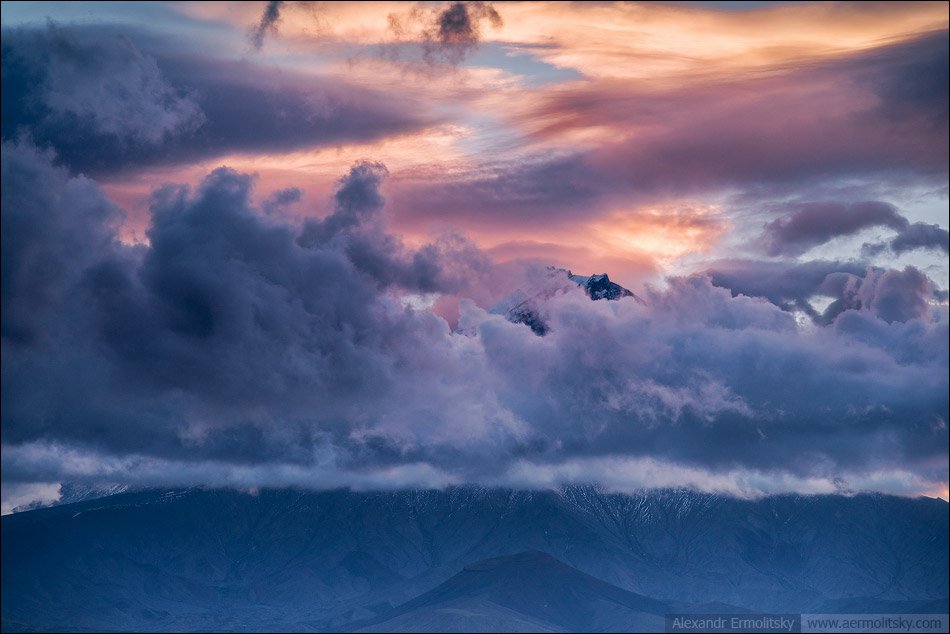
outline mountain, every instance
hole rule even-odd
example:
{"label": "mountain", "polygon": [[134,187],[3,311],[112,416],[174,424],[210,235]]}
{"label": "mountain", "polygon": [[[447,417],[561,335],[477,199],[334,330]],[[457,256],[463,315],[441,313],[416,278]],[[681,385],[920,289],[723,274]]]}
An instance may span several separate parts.
{"label": "mountain", "polygon": [[445,582],[379,619],[368,622],[359,630],[386,632],[416,631],[421,623],[427,631],[661,631],[664,626],[664,615],[676,610],[669,604],[624,590],[588,575],[540,551],[527,552],[475,562]]}
{"label": "mountain", "polygon": [[520,302],[508,310],[505,314],[506,319],[513,323],[527,325],[535,335],[544,336],[549,332],[550,328],[543,317],[535,299],[529,299]]}
{"label": "mountain", "polygon": [[585,289],[589,297],[593,300],[598,300],[602,299],[611,300],[617,300],[623,297],[633,297],[638,301],[642,301],[639,297],[627,289],[611,281],[606,273],[598,275],[584,276],[573,275],[571,271],[567,271],[567,275],[569,279]]}
{"label": "mountain", "polygon": [[[579,572],[626,591],[690,611],[697,605],[716,603],[765,612],[820,612],[829,605],[857,605],[864,609],[944,605],[948,594],[948,504],[942,500],[871,495],[773,496],[754,501],[685,491],[657,490],[628,495],[608,493],[587,486],[535,492],[461,487],[442,490],[373,492],[262,490],[253,495],[232,490],[198,489],[132,492],[4,516],[0,522],[0,609],[2,630],[258,630],[303,631],[347,628],[381,618],[398,630],[394,610],[435,590],[476,562],[532,551],[545,552]],[[503,622],[525,629],[564,625],[518,604],[498,603],[488,592],[452,595],[459,622],[474,625],[465,611],[486,615],[485,628]],[[538,556],[537,566],[567,574],[557,565]],[[535,565],[514,559],[504,570]],[[431,594],[418,608],[436,606]],[[428,611],[434,619],[447,613]],[[585,606],[568,602],[573,611]]]}
{"label": "mountain", "polygon": [[642,299],[627,289],[611,281],[606,273],[598,275],[584,276],[575,275],[569,270],[549,266],[547,272],[551,285],[540,292],[530,297],[526,297],[524,291],[518,291],[493,308],[493,312],[504,314],[510,322],[528,325],[537,336],[544,336],[550,329],[544,316],[543,303],[559,290],[559,281],[572,282],[581,287],[592,300],[608,300],[615,301],[629,296],[639,303],[643,303]]}
{"label": "mountain", "polygon": [[101,498],[121,493],[124,493],[132,489],[129,485],[122,485],[116,484],[105,486],[90,486],[77,483],[63,483],[60,488],[60,498],[54,503],[57,505],[68,504]]}

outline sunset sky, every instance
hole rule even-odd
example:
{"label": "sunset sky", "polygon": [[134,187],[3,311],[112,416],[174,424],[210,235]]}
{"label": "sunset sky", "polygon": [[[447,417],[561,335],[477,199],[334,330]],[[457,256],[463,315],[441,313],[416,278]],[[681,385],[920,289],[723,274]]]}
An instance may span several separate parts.
{"label": "sunset sky", "polygon": [[[58,497],[59,484],[400,487],[476,483],[534,487],[589,480],[614,489],[679,486],[750,496],[776,492],[878,491],[948,496],[948,6],[947,2],[349,3],[81,3],[3,2],[3,510]],[[591,303],[577,288],[551,288],[549,266],[609,275],[643,299]],[[503,318],[506,305],[542,295],[553,331],[543,338]]]}

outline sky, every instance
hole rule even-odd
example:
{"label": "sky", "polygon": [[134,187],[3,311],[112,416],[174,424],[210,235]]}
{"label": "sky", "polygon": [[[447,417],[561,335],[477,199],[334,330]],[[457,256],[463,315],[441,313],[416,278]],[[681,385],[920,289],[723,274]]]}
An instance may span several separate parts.
{"label": "sky", "polygon": [[[55,502],[63,486],[202,486],[378,489],[462,485],[544,488],[582,481],[616,491],[677,487],[748,497],[779,493],[883,493],[948,497],[948,4],[944,2],[349,3],[3,2],[2,14],[2,511]],[[591,301],[559,268],[583,275],[605,273],[637,295],[617,301]],[[549,328],[543,336],[505,316],[526,301]]]}

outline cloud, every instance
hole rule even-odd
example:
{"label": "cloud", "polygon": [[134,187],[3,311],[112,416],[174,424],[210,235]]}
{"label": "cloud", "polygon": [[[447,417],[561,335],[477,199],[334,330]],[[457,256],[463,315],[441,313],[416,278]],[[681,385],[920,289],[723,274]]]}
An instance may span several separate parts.
{"label": "cloud", "polygon": [[886,226],[900,231],[909,227],[909,221],[891,204],[877,201],[868,201],[850,204],[829,202],[803,204],[798,211],[768,223],[764,229],[765,251],[770,256],[799,255],[836,237],[852,235],[863,229],[876,226]]}
{"label": "cloud", "polygon": [[598,190],[603,178],[580,158],[570,157],[558,159],[548,157],[528,159],[493,165],[448,179],[431,179],[423,183],[408,183],[394,196],[400,217],[429,221],[441,218],[471,228],[536,226],[539,221],[554,225],[577,219],[588,208],[597,204],[602,195]]}
{"label": "cloud", "polygon": [[102,194],[95,182],[85,177],[68,178],[66,169],[51,167],[53,155],[33,149],[23,150],[16,144],[4,142],[2,168],[3,198],[2,227],[0,238],[2,258],[2,333],[4,340],[24,342],[34,341],[55,326],[47,323],[48,312],[79,279],[82,271],[98,264],[101,258],[115,248],[116,231],[123,219],[123,213]]}
{"label": "cloud", "polygon": [[16,511],[45,506],[57,502],[61,497],[61,485],[56,482],[51,483],[4,483],[0,505],[0,514],[5,515]]}
{"label": "cloud", "polygon": [[877,255],[888,249],[899,255],[914,250],[939,250],[945,253],[950,252],[950,235],[947,230],[935,224],[917,222],[906,226],[891,240],[879,243],[864,243],[862,250],[867,255]]}
{"label": "cloud", "polygon": [[[61,160],[75,170],[98,176],[153,165],[181,164],[233,153],[276,153],[353,142],[364,142],[423,128],[436,120],[409,96],[397,96],[350,84],[341,78],[309,76],[261,66],[249,61],[227,61],[209,57],[164,51],[153,56],[140,52],[127,37],[102,28],[60,27],[52,25],[44,30],[3,30],[3,139],[10,140],[25,132],[39,145],[54,148]],[[148,42],[148,37],[130,30],[137,41]],[[61,87],[51,93],[47,85]]]}
{"label": "cloud", "polygon": [[250,31],[249,36],[252,45],[257,52],[262,48],[265,38],[268,34],[273,35],[277,35],[277,28],[280,18],[280,12],[281,8],[284,3],[282,0],[272,0],[267,2],[263,13],[258,24]]}
{"label": "cloud", "polygon": [[937,225],[922,223],[914,223],[905,228],[890,243],[891,249],[898,254],[917,249],[930,249],[941,250],[945,253],[950,252],[948,245],[948,231]]}
{"label": "cloud", "polygon": [[492,268],[490,260],[461,236],[448,235],[415,251],[407,249],[397,237],[387,232],[385,222],[381,214],[385,202],[379,190],[388,170],[380,163],[364,161],[357,163],[339,183],[334,198],[334,212],[320,220],[306,219],[296,243],[308,249],[334,247],[342,249],[355,267],[382,287],[396,286],[404,290],[422,293],[453,293],[464,289],[471,290],[468,283],[473,277]]}
{"label": "cloud", "polygon": [[[802,311],[818,325],[828,325],[844,312],[850,310],[862,310],[870,312],[887,322],[906,321],[916,318],[925,318],[929,312],[931,300],[938,298],[940,292],[922,272],[910,266],[901,271],[875,268],[861,262],[846,262],[812,261],[803,263],[769,262],[750,260],[724,260],[712,264],[706,271],[714,285],[730,289],[733,294],[765,298],[784,311]],[[823,298],[831,302],[820,313],[812,305],[817,298]]]}
{"label": "cloud", "polygon": [[[4,483],[113,482],[162,485],[429,486],[462,483],[544,486],[553,480],[598,481],[612,464],[624,467],[610,486],[641,486],[654,473],[660,483],[693,486],[705,478],[718,490],[746,495],[786,490],[813,491],[841,477],[876,488],[882,474],[900,473],[907,493],[946,480],[947,417],[948,310],[928,303],[929,281],[919,270],[863,271],[863,277],[831,265],[802,275],[786,274],[788,294],[835,293],[849,302],[828,326],[804,328],[771,302],[715,286],[716,274],[673,278],[643,294],[644,301],[593,302],[572,284],[545,298],[546,337],[485,310],[490,304],[462,299],[457,330],[428,308],[414,308],[403,298],[429,289],[463,296],[507,275],[462,238],[449,236],[419,247],[406,246],[387,230],[382,212],[385,167],[371,162],[357,163],[338,183],[331,210],[318,221],[297,224],[251,205],[252,178],[226,168],[214,169],[195,190],[169,185],[154,192],[147,245],[128,246],[115,238],[121,215],[88,179],[73,176],[28,143],[3,145],[3,329],[2,412]],[[528,278],[515,281],[532,293]]]}
{"label": "cloud", "polygon": [[933,297],[934,289],[928,278],[916,268],[909,266],[902,271],[871,272],[858,284],[852,284],[845,288],[845,294],[855,297],[858,306],[864,307],[887,322],[904,322],[916,318],[925,318],[930,311],[929,299]]}
{"label": "cloud", "polygon": [[948,95],[950,91],[950,46],[946,37],[937,34],[916,39],[896,47],[902,54],[891,58],[887,48],[868,56],[870,62],[881,62],[881,70],[862,69],[861,80],[870,84],[881,100],[880,110],[891,120],[905,120],[909,118],[928,119],[939,127],[945,127],[948,117]]}
{"label": "cloud", "polygon": [[473,1],[460,1],[433,8],[416,7],[406,15],[390,14],[388,34],[396,39],[383,46],[382,53],[393,61],[400,61],[408,44],[420,42],[422,62],[430,67],[458,66],[478,48],[481,42],[482,24],[487,23],[493,28],[498,29],[504,24],[502,18],[491,2]]}
{"label": "cloud", "polygon": [[858,262],[812,261],[797,263],[737,259],[716,261],[705,270],[714,285],[732,290],[734,294],[765,298],[777,306],[786,310],[793,310],[803,303],[826,291],[825,280],[832,278],[862,275],[867,268],[866,264]]}
{"label": "cloud", "polygon": [[502,18],[490,2],[454,2],[435,15],[434,23],[423,32],[423,55],[427,62],[446,62],[452,64],[458,64],[474,50],[478,47],[482,22],[487,22],[496,29],[502,26]]}
{"label": "cloud", "polygon": [[3,56],[4,110],[4,137],[8,138],[22,125],[39,126],[41,134],[66,134],[74,128],[89,129],[94,135],[111,139],[119,146],[131,144],[156,145],[168,139],[193,131],[203,123],[203,113],[190,94],[170,86],[153,58],[140,52],[129,39],[119,35],[111,35],[90,41],[78,39],[74,32],[50,22],[44,31],[4,30]]}
{"label": "cloud", "polygon": [[301,189],[296,187],[290,187],[275,191],[262,202],[262,209],[269,214],[278,213],[283,211],[289,206],[301,201],[303,193]]}
{"label": "cloud", "polygon": [[837,179],[916,180],[939,185],[947,179],[947,121],[934,114],[946,109],[947,93],[901,80],[911,66],[918,69],[946,63],[946,31],[863,52],[808,64],[791,65],[768,75],[699,76],[683,82],[648,82],[601,78],[555,86],[535,93],[510,115],[531,141],[562,148],[599,173],[598,194],[623,193],[629,197],[652,198],[738,188],[750,190],[773,188],[792,193],[805,184],[824,183]]}
{"label": "cloud", "polygon": [[[101,195],[89,181],[69,177],[31,147],[7,144],[4,148],[4,238],[21,240],[21,249],[4,249],[4,329],[23,322],[32,336],[5,336],[5,350],[12,350],[4,384],[21,396],[7,401],[11,424],[4,426],[5,439],[37,431],[33,398],[57,394],[45,409],[54,418],[67,417],[75,423],[68,434],[73,440],[127,449],[144,439],[160,454],[201,446],[199,453],[258,461],[264,455],[276,456],[289,448],[281,445],[298,434],[304,444],[290,453],[308,452],[341,421],[376,421],[383,411],[345,414],[345,409],[385,409],[385,416],[398,425],[413,417],[379,398],[390,390],[414,393],[436,378],[423,379],[419,386],[394,386],[399,363],[410,363],[420,352],[448,348],[447,357],[458,342],[438,335],[449,335],[445,323],[431,314],[409,314],[395,297],[381,291],[402,283],[420,286],[461,283],[456,276],[470,266],[447,267],[443,273],[438,259],[457,246],[449,242],[425,246],[416,252],[376,229],[347,227],[326,244],[299,244],[296,227],[267,219],[249,206],[251,179],[226,169],[217,170],[193,193],[172,186],[155,192],[148,248],[128,248],[117,242],[113,228],[102,222],[69,216],[54,206],[52,210],[35,209],[44,204],[55,204],[74,189],[93,201],[84,206],[73,200],[70,209],[98,213]],[[378,197],[371,190],[378,172],[362,164],[340,186],[337,212],[372,216],[372,209],[357,210]],[[90,243],[76,252],[69,266],[40,267],[51,278],[44,283],[53,290],[38,294],[30,282],[35,256],[55,261],[73,252],[72,239]],[[57,373],[83,373],[84,398],[54,378]],[[491,396],[473,393],[472,409],[487,414],[475,427],[490,424]],[[426,374],[448,377],[468,370],[459,362],[454,371],[421,358]],[[269,419],[281,440],[268,448],[260,423]],[[367,252],[386,259],[400,274],[367,265]],[[31,233],[19,230],[21,216],[47,224]],[[173,422],[177,407],[195,408],[196,419]],[[14,204],[29,191],[38,198],[32,209]],[[338,430],[342,444],[358,429],[345,425]],[[72,321],[86,327],[70,335],[61,330]],[[156,399],[162,394],[179,403],[169,410]],[[406,405],[428,409],[425,399],[407,400]],[[456,390],[466,382],[459,377],[445,389]],[[51,383],[28,386],[46,373]],[[66,349],[62,337],[78,336]],[[55,324],[42,321],[42,315],[55,315]],[[282,413],[271,407],[286,398]],[[131,389],[127,400],[114,390]],[[294,431],[294,419],[305,426]]]}
{"label": "cloud", "polygon": [[379,190],[382,179],[389,174],[384,165],[379,163],[361,162],[353,168],[348,176],[340,181],[335,197],[335,211],[323,220],[312,220],[308,221],[299,240],[300,244],[308,247],[325,245],[337,235],[360,226],[365,220],[378,218],[384,202]]}
{"label": "cloud", "polygon": [[[886,200],[876,200],[882,186],[892,192],[907,186],[944,187],[947,175],[947,120],[933,117],[947,97],[928,89],[898,91],[895,83],[907,69],[943,63],[946,36],[931,35],[810,64],[792,64],[770,73],[692,76],[689,81],[628,81],[600,77],[554,84],[530,90],[520,86],[479,95],[471,107],[511,124],[516,155],[500,150],[497,156],[445,170],[436,167],[416,181],[395,172],[392,200],[397,217],[420,227],[436,221],[496,235],[517,229],[523,231],[580,226],[640,209],[666,208],[671,201],[720,200],[726,195],[764,208],[763,201],[776,201],[785,218],[775,222],[763,245],[777,255],[804,252],[807,247],[872,226],[904,229],[908,223]],[[847,182],[847,194],[837,201],[828,192],[841,192]],[[789,201],[805,201],[803,206],[791,209]]]}

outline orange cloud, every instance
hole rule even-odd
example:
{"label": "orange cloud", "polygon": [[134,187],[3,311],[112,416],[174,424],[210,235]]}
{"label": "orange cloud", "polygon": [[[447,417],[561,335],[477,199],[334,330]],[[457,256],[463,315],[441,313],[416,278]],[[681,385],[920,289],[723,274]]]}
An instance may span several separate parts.
{"label": "orange cloud", "polygon": [[[745,11],[725,11],[708,8],[654,3],[613,3],[517,2],[496,5],[504,23],[500,28],[485,29],[481,39],[521,47],[554,66],[575,69],[590,77],[636,78],[676,83],[691,75],[766,69],[784,64],[863,50],[948,26],[946,2],[881,2],[873,3],[803,2]],[[423,3],[395,2],[287,2],[281,12],[280,37],[267,45],[277,54],[330,49],[342,43],[376,46],[393,40],[391,17],[402,24],[412,24],[411,16],[422,11]],[[258,22],[265,3],[200,3],[180,3],[177,10],[192,17],[227,23],[245,29]],[[401,41],[420,41],[424,36],[422,24],[399,33]]]}
{"label": "orange cloud", "polygon": [[737,12],[649,3],[617,3],[598,5],[559,3],[519,3],[504,7],[505,29],[496,37],[512,42],[528,44],[536,55],[555,66],[576,69],[590,77],[636,78],[671,84],[679,83],[690,76],[779,68],[788,63],[864,50],[929,31],[946,28],[948,19],[945,2],[899,3],[822,3],[814,2]]}
{"label": "orange cloud", "polygon": [[664,207],[656,206],[644,209],[614,212],[592,223],[590,230],[593,237],[614,253],[645,253],[665,265],[686,254],[699,254],[708,252],[730,227],[716,206],[671,206]]}

